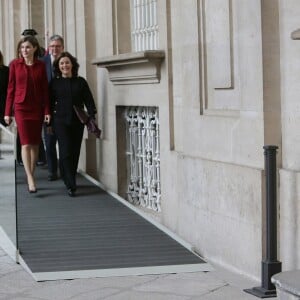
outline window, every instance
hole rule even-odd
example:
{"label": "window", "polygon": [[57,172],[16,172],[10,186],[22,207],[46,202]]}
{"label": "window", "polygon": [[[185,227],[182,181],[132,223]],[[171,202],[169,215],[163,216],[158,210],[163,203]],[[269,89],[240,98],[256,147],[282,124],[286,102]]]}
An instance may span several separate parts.
{"label": "window", "polygon": [[148,50],[158,50],[158,35],[157,12],[157,0],[131,0],[130,6],[131,14],[131,31],[132,51],[134,52]]}

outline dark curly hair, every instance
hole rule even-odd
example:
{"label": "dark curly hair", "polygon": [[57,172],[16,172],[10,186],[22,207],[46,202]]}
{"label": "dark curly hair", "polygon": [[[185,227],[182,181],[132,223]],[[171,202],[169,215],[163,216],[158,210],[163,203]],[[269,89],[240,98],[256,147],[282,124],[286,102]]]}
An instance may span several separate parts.
{"label": "dark curly hair", "polygon": [[69,58],[72,64],[72,77],[77,77],[78,75],[79,63],[78,65],[77,58],[73,56],[68,52],[62,52],[60,56],[54,61],[53,65],[54,69],[54,73],[55,77],[61,77],[62,75],[62,74],[59,68],[59,63],[61,59],[65,57]]}

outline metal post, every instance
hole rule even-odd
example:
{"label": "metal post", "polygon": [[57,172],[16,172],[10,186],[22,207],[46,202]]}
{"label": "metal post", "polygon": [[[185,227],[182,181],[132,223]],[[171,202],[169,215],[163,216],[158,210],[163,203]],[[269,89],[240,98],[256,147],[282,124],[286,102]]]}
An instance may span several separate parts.
{"label": "metal post", "polygon": [[264,148],[265,162],[266,190],[266,257],[262,261],[261,287],[255,287],[251,289],[245,289],[244,291],[253,295],[261,298],[265,298],[276,297],[276,290],[275,286],[271,282],[271,277],[275,274],[281,272],[281,263],[277,259],[277,181],[276,177],[277,173],[276,160],[276,156],[278,147],[273,145],[269,145],[262,147]]}

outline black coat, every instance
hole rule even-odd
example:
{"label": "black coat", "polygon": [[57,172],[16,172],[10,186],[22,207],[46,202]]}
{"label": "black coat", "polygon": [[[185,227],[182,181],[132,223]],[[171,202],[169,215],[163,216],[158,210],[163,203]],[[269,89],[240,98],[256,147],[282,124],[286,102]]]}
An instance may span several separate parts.
{"label": "black coat", "polygon": [[91,92],[87,82],[83,77],[77,76],[79,77],[65,78],[61,77],[52,79],[50,84],[51,106],[52,115],[55,122],[55,119],[62,121],[66,124],[71,124],[72,120],[78,116],[74,113],[73,104],[81,108],[85,106],[89,115],[93,117],[96,113],[96,108],[94,100]]}
{"label": "black coat", "polygon": [[5,106],[7,92],[9,73],[9,69],[7,66],[3,66],[1,67],[0,68],[0,118],[1,122],[4,116]]}

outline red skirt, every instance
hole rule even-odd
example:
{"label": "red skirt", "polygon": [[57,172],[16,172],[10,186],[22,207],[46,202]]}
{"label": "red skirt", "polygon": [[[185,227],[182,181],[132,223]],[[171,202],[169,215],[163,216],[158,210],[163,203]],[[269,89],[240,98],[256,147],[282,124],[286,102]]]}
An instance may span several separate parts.
{"label": "red skirt", "polygon": [[20,115],[16,112],[15,117],[16,123],[21,145],[39,145],[41,141],[42,131],[42,127],[43,123],[42,120],[29,119],[25,118],[25,120],[22,116],[22,114]]}

